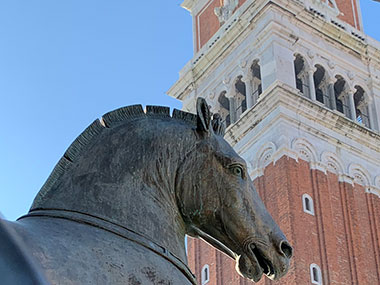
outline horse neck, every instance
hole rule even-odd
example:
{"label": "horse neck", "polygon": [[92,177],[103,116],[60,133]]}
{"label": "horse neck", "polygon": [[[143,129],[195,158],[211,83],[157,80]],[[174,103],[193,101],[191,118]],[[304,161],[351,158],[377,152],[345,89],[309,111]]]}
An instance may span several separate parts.
{"label": "horse neck", "polygon": [[[178,144],[183,138],[179,137],[180,127],[175,126],[167,129],[164,137],[145,133],[144,143],[134,143],[130,141],[133,133],[131,129],[124,135],[118,135],[119,144],[127,147],[114,150],[109,150],[109,143],[99,143],[92,149],[92,153],[84,157],[82,162],[77,165],[75,169],[65,174],[66,178],[62,180],[59,186],[45,195],[44,200],[35,209],[64,209],[94,216],[131,230],[151,240],[170,251],[184,262],[186,262],[186,256],[184,244],[185,225],[177,205],[175,187],[176,174],[184,155],[192,145],[191,139],[185,138],[186,143]],[[97,159],[97,154],[107,154],[103,159]],[[112,132],[107,139],[112,141]],[[91,166],[96,165],[95,169]]]}

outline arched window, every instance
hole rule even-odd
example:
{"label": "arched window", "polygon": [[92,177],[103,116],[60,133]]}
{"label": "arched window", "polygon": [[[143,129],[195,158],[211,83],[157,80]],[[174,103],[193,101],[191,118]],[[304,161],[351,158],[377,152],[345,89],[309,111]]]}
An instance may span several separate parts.
{"label": "arched window", "polygon": [[302,198],[303,204],[303,208],[304,212],[309,214],[314,215],[314,209],[313,200],[310,195],[306,194],[303,194]]}
{"label": "arched window", "polygon": [[340,76],[336,76],[337,80],[334,85],[335,100],[336,106],[336,110],[337,110],[342,113],[347,117],[351,117],[351,112],[349,106],[348,100],[349,100],[347,92],[346,81]]}
{"label": "arched window", "polygon": [[235,101],[237,105],[236,106],[236,110],[237,118],[239,118],[242,113],[244,113],[245,110],[247,110],[246,86],[244,82],[242,80],[242,76],[239,76],[236,81],[235,83],[235,87],[236,95]]}
{"label": "arched window", "polygon": [[201,284],[204,285],[208,283],[210,279],[209,265],[207,264],[205,264],[202,269],[201,274]]}
{"label": "arched window", "polygon": [[262,89],[261,74],[260,66],[258,62],[258,60],[255,60],[251,66],[252,80],[252,94],[247,94],[250,95],[251,95],[253,99],[253,105],[256,104],[258,99],[262,93]]}
{"label": "arched window", "polygon": [[326,105],[327,107],[331,108],[330,99],[330,95],[328,92],[327,75],[325,70],[322,66],[318,65],[315,66],[316,69],[313,75],[315,89],[316,95],[316,100],[321,103]]}
{"label": "arched window", "polygon": [[364,89],[360,86],[356,85],[358,86],[355,86],[356,91],[354,94],[354,102],[356,114],[356,120],[357,122],[362,124],[369,128],[370,128],[371,122],[370,124],[369,111],[369,107],[365,97],[365,93]]}
{"label": "arched window", "polygon": [[294,61],[295,76],[296,82],[296,88],[305,96],[309,98],[310,98],[310,90],[308,82],[308,76],[306,68],[305,60],[304,59],[301,55],[297,54]]}
{"label": "arched window", "polygon": [[310,267],[310,269],[311,283],[314,284],[322,285],[322,277],[321,270],[319,266],[315,264],[311,264]]}
{"label": "arched window", "polygon": [[218,100],[220,107],[219,112],[223,119],[225,123],[226,127],[228,127],[231,123],[230,103],[229,99],[224,95],[226,95],[226,91],[224,91],[219,95]]}

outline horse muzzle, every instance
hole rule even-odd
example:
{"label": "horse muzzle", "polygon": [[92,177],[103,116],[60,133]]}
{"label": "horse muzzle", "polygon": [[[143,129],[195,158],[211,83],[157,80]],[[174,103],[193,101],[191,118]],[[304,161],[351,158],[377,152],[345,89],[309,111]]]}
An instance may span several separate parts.
{"label": "horse muzzle", "polygon": [[241,275],[257,283],[261,279],[262,275],[266,275],[269,279],[276,280],[280,278],[286,274],[289,268],[290,260],[292,256],[292,248],[286,240],[281,241],[277,250],[273,248],[268,251],[268,248],[256,243],[252,242],[246,245],[243,253],[237,258],[236,269]]}

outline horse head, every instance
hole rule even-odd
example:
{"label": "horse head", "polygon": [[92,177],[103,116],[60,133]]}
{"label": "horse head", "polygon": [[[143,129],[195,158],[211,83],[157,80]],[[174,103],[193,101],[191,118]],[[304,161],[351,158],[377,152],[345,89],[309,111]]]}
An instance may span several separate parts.
{"label": "horse head", "polygon": [[[147,106],[145,113],[140,105],[125,107],[108,113],[92,124],[73,142],[59,162],[35,199],[29,214],[21,218],[21,224],[42,223],[58,217],[83,223],[117,233],[136,244],[128,247],[131,253],[142,245],[173,263],[184,272],[186,266],[184,240],[185,234],[199,236],[237,261],[237,268],[241,275],[257,282],[264,273],[271,279],[278,279],[288,271],[292,249],[281,231],[266,210],[251,181],[244,161],[223,138],[224,128],[220,116],[211,114],[205,100],[200,98],[197,102],[197,116],[176,109],[170,117],[169,108],[154,106]],[[153,257],[147,255],[145,259],[130,261],[126,256],[126,268],[143,265]],[[61,265],[52,248],[45,249],[57,263],[45,265],[52,272]],[[44,240],[50,233],[38,235],[38,244],[49,246]],[[158,273],[167,274],[160,266],[165,260],[154,264]],[[167,254],[160,254],[157,248],[166,249],[162,252],[170,252],[175,258],[169,258]],[[118,242],[121,248],[128,245],[121,238]],[[106,249],[109,245],[104,238],[103,245]],[[70,230],[74,241],[77,233]],[[63,239],[57,242],[65,244],[69,241]],[[35,219],[41,215],[50,219]],[[131,233],[140,237],[130,238]],[[141,237],[150,242],[141,242]],[[90,252],[84,249],[84,255]],[[35,231],[44,230],[38,227]]]}
{"label": "horse head", "polygon": [[247,171],[247,167],[245,162],[222,137],[224,128],[218,115],[211,116],[209,109],[204,99],[198,99],[197,104],[198,118],[197,125],[198,140],[195,149],[187,154],[179,172],[177,183],[177,199],[182,215],[188,226],[188,233],[193,236],[198,236],[236,260],[237,264],[237,271],[243,276],[257,282],[263,274],[272,279],[278,279],[287,273],[292,255],[292,249],[285,237],[266,209],[256,191]]}

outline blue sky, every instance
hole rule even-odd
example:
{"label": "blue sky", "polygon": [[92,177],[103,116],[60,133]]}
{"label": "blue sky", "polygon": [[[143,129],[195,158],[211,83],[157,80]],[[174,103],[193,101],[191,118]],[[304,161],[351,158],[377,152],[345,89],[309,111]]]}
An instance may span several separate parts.
{"label": "blue sky", "polygon": [[[0,212],[7,218],[13,220],[27,212],[34,197],[67,147],[88,124],[105,113],[116,108],[137,103],[162,105],[181,108],[181,103],[164,94],[178,78],[178,72],[192,56],[192,26],[190,14],[180,6],[181,0],[168,1],[82,0],[53,1],[49,0],[0,0],[0,110],[2,131],[0,135]],[[380,3],[364,0],[361,3],[365,32],[380,41],[379,17]]]}

